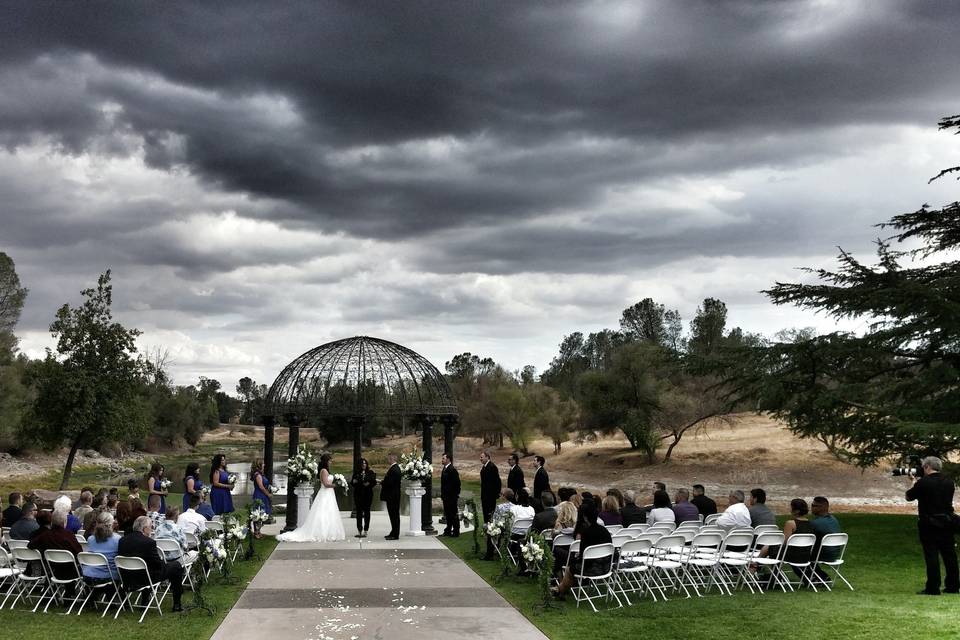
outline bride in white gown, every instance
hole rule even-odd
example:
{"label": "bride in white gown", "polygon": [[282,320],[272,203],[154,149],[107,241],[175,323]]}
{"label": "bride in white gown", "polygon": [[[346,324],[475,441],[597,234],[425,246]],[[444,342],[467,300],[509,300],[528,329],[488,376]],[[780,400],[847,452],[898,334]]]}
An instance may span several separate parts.
{"label": "bride in white gown", "polygon": [[303,524],[294,530],[277,536],[277,541],[290,542],[329,542],[345,540],[345,532],[337,503],[332,477],[328,470],[330,458],[329,454],[323,454],[320,459],[320,487],[307,516]]}

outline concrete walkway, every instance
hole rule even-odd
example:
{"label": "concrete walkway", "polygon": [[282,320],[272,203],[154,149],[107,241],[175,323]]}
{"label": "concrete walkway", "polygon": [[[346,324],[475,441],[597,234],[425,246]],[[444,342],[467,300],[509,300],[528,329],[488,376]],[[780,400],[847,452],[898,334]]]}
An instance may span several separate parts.
{"label": "concrete walkway", "polygon": [[[356,532],[355,523],[343,514],[348,541],[337,543],[280,543],[213,636],[213,640],[341,640],[376,639],[390,640],[425,639],[482,639],[545,640],[545,636],[434,537],[403,537],[397,541],[383,540],[390,526],[385,512],[373,512],[369,537],[361,540],[351,536]],[[407,517],[401,518],[401,530],[407,526]]]}

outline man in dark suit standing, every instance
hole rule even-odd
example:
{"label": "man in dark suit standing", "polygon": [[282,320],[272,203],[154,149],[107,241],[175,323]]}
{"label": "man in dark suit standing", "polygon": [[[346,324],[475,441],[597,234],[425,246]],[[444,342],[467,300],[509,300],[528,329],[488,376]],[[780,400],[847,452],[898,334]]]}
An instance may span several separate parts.
{"label": "man in dark suit standing", "polygon": [[[485,524],[490,522],[502,488],[502,482],[496,465],[491,461],[488,453],[484,451],[480,453],[481,504]],[[484,559],[489,560],[495,559],[492,543],[488,535],[487,540],[487,551]]]}
{"label": "man in dark suit standing", "polygon": [[519,463],[519,458],[515,452],[508,457],[509,470],[507,482],[507,486],[514,491],[515,496],[521,488],[522,490],[525,486],[524,475]]}
{"label": "man in dark suit standing", "polygon": [[173,612],[182,611],[181,601],[183,588],[184,567],[178,560],[164,561],[158,553],[156,541],[152,539],[152,524],[149,516],[140,516],[133,522],[133,530],[129,533],[122,536],[118,544],[117,555],[124,556],[138,557],[145,561],[151,581],[157,583],[167,579],[170,583],[173,599]]}
{"label": "man in dark suit standing", "polygon": [[544,491],[551,491],[549,477],[544,467],[545,462],[545,458],[541,456],[535,456],[535,461],[534,465],[535,471],[533,487],[533,497],[539,499]]}
{"label": "man in dark suit standing", "polygon": [[441,498],[443,505],[446,526],[441,536],[459,537],[460,532],[460,521],[458,513],[458,502],[461,490],[461,484],[458,471],[453,465],[452,456],[444,453],[442,457],[441,488]]}
{"label": "man in dark suit standing", "polygon": [[390,465],[381,482],[380,498],[386,503],[392,531],[384,539],[391,540],[399,540],[401,487],[401,474],[395,453],[389,453],[387,458]]}
{"label": "man in dark suit standing", "polygon": [[906,501],[918,500],[918,528],[925,561],[927,578],[925,588],[918,593],[922,595],[940,595],[940,558],[942,557],[945,570],[944,593],[960,593],[960,576],[951,519],[953,508],[954,481],[939,474],[943,464],[939,458],[930,456],[922,460],[923,477],[912,476],[913,485],[906,493]]}

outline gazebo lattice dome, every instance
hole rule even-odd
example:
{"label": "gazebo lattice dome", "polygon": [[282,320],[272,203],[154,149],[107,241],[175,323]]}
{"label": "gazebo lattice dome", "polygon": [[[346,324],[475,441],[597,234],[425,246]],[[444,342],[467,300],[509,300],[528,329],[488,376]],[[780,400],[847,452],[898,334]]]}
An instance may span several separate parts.
{"label": "gazebo lattice dome", "polygon": [[269,391],[267,398],[267,409],[277,417],[296,414],[300,419],[345,417],[364,418],[379,416],[400,417],[427,415],[439,417],[456,416],[458,412],[455,397],[442,373],[425,358],[412,350],[389,341],[366,336],[358,336],[328,343],[310,350],[295,359],[280,372]]}

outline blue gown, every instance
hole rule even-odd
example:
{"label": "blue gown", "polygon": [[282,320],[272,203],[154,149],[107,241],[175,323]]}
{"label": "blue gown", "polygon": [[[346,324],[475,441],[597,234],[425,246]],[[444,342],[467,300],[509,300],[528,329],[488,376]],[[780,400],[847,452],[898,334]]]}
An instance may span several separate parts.
{"label": "blue gown", "polygon": [[[212,508],[215,514],[232,513],[234,510],[230,490],[221,487],[213,486],[211,490],[210,496]],[[224,470],[219,470],[218,482],[224,484],[228,484],[229,474]]]}
{"label": "blue gown", "polygon": [[[165,496],[160,495],[161,502],[160,507],[158,513],[165,514],[166,510],[165,501]],[[162,491],[161,480],[159,479],[155,479],[153,487],[154,491]]]}
{"label": "blue gown", "polygon": [[256,482],[256,478],[258,475],[262,477],[262,481],[265,486],[269,486],[270,482],[268,478],[259,472],[254,473],[253,484],[254,488],[252,498],[254,502],[259,499],[263,503],[262,506],[263,510],[268,514],[272,514],[272,505],[269,497],[260,490]]}
{"label": "blue gown", "polygon": [[[189,507],[189,501],[191,495],[187,489],[187,480],[190,478],[185,478],[183,482],[184,486],[183,504],[183,508],[181,513],[186,511]],[[194,484],[194,491],[199,492],[204,486],[201,479],[199,477],[193,476]]]}

